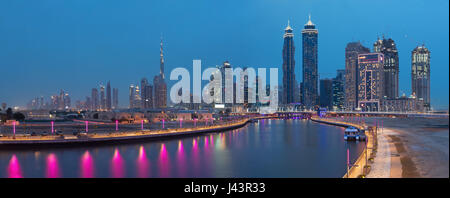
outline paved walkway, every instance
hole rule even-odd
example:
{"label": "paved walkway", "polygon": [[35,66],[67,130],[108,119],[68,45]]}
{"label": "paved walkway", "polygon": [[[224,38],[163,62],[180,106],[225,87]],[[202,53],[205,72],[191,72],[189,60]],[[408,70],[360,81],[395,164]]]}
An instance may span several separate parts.
{"label": "paved walkway", "polygon": [[378,149],[376,153],[376,157],[374,158],[374,162],[368,175],[367,174],[367,178],[386,178],[390,177],[391,161],[391,155],[389,143],[384,134],[378,134]]}
{"label": "paved walkway", "polygon": [[378,133],[378,148],[374,162],[371,170],[367,176],[369,178],[402,178],[402,165],[400,160],[400,156],[395,145],[392,141],[389,136],[393,135],[397,135],[398,133],[390,129],[384,128],[381,133]]}

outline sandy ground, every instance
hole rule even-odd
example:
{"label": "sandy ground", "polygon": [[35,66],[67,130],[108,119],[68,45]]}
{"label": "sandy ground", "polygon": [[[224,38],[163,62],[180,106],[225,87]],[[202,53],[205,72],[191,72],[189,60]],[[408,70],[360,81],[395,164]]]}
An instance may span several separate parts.
{"label": "sandy ground", "polygon": [[383,122],[384,130],[378,135],[378,150],[371,172],[367,177],[387,177],[389,172],[389,177],[419,177],[432,178],[436,177],[449,178],[449,122],[448,118],[366,118],[366,123],[372,126],[375,119],[380,123]]}

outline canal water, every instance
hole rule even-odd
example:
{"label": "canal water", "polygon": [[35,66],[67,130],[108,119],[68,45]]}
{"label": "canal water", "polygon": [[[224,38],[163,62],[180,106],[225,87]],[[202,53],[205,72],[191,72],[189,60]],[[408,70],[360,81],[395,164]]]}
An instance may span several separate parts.
{"label": "canal water", "polygon": [[0,149],[0,177],[136,177],[308,177],[342,177],[346,172],[347,150],[349,148],[351,161],[355,161],[359,154],[364,151],[364,142],[347,142],[343,140],[344,128],[316,123],[306,120],[276,120],[261,120],[257,123],[251,123],[244,127],[236,130],[218,133],[210,133],[197,136],[182,137],[160,140],[153,140],[142,143],[133,143],[110,145],[88,146],[81,146],[65,148]]}

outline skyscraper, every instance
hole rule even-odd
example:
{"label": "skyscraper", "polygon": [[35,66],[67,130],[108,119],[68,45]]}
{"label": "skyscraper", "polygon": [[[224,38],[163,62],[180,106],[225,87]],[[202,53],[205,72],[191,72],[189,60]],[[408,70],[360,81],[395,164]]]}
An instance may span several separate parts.
{"label": "skyscraper", "polygon": [[165,82],[164,70],[164,66],[163,47],[163,43],[161,38],[160,51],[160,73],[159,75],[154,77],[154,93],[155,91],[154,98],[154,106],[157,108],[166,108],[167,104],[167,86]]}
{"label": "skyscraper", "polygon": [[[243,78],[244,84],[243,82],[244,98],[244,103],[243,103],[245,108],[248,108],[249,104],[248,106],[249,98],[249,82],[248,75],[244,75]],[[244,67],[244,70],[248,69],[246,68],[248,67]]]}
{"label": "skyscraper", "polygon": [[134,101],[135,89],[133,84],[132,83],[129,87],[129,108],[131,108],[129,109],[134,108],[135,101],[134,103]]}
{"label": "skyscraper", "polygon": [[112,109],[118,109],[118,88],[113,88],[113,100]]}
{"label": "skyscraper", "polygon": [[282,103],[285,104],[294,103],[295,88],[295,58],[294,60],[295,53],[295,49],[293,37],[294,37],[293,30],[290,25],[288,20],[288,24],[286,28],[285,27],[285,32],[283,36],[284,40],[283,51],[282,50],[283,63],[282,67],[283,71],[283,82]]}
{"label": "skyscraper", "polygon": [[107,82],[106,99],[106,108],[107,110],[111,110],[112,101],[111,100],[111,90],[110,81]]}
{"label": "skyscraper", "polygon": [[329,109],[333,108],[332,107],[333,92],[332,85],[332,79],[320,79],[320,106]]}
{"label": "skyscraper", "polygon": [[226,107],[231,107],[232,104],[225,101],[226,96],[226,92],[230,92],[229,93],[231,96],[234,90],[235,89],[231,90],[226,90],[226,82],[233,82],[233,77],[232,75],[228,76],[224,75],[226,74],[226,69],[229,68],[231,69],[231,64],[228,62],[230,61],[225,61],[219,68],[220,72],[221,70],[222,83],[221,88],[222,86],[222,91],[221,95],[222,99],[222,103],[224,103]]}
{"label": "skyscraper", "polygon": [[142,108],[146,109],[151,108],[153,108],[153,96],[152,92],[153,90],[153,86],[151,86],[148,82],[146,78],[143,78],[141,81],[141,92]]}
{"label": "skyscraper", "polygon": [[345,70],[337,70],[337,75],[332,81],[332,93],[333,91],[332,98],[332,105],[333,109],[338,110],[343,110],[344,104],[344,97],[345,77]]}
{"label": "skyscraper", "polygon": [[140,108],[142,107],[142,103],[141,94],[140,96],[141,91],[138,85],[134,86],[136,85],[131,84],[129,88],[129,108],[131,109],[136,108]]}
{"label": "skyscraper", "polygon": [[352,42],[348,43],[345,49],[345,92],[344,101],[345,99],[344,105],[345,109],[351,111],[357,108],[358,102],[358,55],[368,53],[370,52],[369,48],[364,47],[360,42]]}
{"label": "skyscraper", "polygon": [[141,90],[137,84],[134,88],[133,104],[133,108],[141,108],[142,106],[142,102],[141,93],[140,95]]}
{"label": "skyscraper", "polygon": [[421,46],[417,46],[412,52],[411,70],[412,84],[412,90],[414,96],[414,93],[418,99],[422,98],[424,102],[425,109],[430,110],[430,51],[423,45]]}
{"label": "skyscraper", "polygon": [[99,104],[98,91],[96,88],[93,88],[91,92],[91,110],[95,111],[99,108]]}
{"label": "skyscraper", "polygon": [[106,104],[105,91],[105,87],[102,85],[100,85],[100,108],[101,110],[105,110],[106,108]]}
{"label": "skyscraper", "polygon": [[374,43],[374,52],[378,52],[384,54],[384,84],[385,82],[384,89],[384,93],[387,99],[394,99],[399,97],[399,62],[398,51],[396,47],[395,42],[390,38],[386,40],[383,36],[383,40],[379,39]]}
{"label": "skyscraper", "polygon": [[312,23],[310,15],[309,20],[305,25],[302,31],[302,43],[303,51],[302,55],[303,61],[303,69],[302,73],[303,77],[302,97],[303,99],[302,103],[308,108],[314,107],[318,101],[318,31],[315,26],[316,25]]}
{"label": "skyscraper", "polygon": [[59,110],[63,110],[65,107],[65,103],[64,98],[65,94],[64,90],[61,89],[60,92],[60,94],[58,98],[58,108]]}
{"label": "skyscraper", "polygon": [[69,95],[66,91],[66,93],[64,93],[63,103],[64,105],[64,109],[70,109],[71,105],[71,100]]}
{"label": "skyscraper", "polygon": [[91,98],[87,96],[85,102],[84,110],[85,109],[87,110],[92,109],[92,105]]}
{"label": "skyscraper", "polygon": [[366,111],[379,111],[380,109],[381,101],[384,95],[384,57],[382,53],[370,53],[366,54],[362,54],[358,55],[358,106],[361,110]]}

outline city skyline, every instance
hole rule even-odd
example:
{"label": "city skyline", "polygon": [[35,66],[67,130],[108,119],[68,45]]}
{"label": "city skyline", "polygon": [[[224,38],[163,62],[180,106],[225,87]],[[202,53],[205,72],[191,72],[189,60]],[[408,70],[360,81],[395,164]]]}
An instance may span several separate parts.
{"label": "city skyline", "polygon": [[[448,57],[448,12],[441,12],[445,16],[441,18],[434,17],[440,12],[433,13],[426,9],[436,25],[447,26],[446,31],[421,30],[413,31],[407,26],[401,23],[419,23],[418,14],[414,14],[394,20],[385,18],[386,24],[373,30],[369,25],[372,19],[368,17],[363,17],[367,24],[342,20],[344,25],[351,25],[361,29],[363,33],[359,35],[330,23],[338,19],[332,19],[314,5],[307,4],[299,14],[280,14],[265,27],[260,23],[253,23],[256,29],[266,28],[265,40],[258,40],[258,45],[253,45],[261,36],[247,33],[251,28],[242,24],[228,26],[241,28],[245,42],[238,34],[225,35],[222,31],[219,35],[222,41],[216,41],[209,45],[205,44],[199,32],[204,31],[198,24],[194,24],[197,31],[187,31],[188,35],[181,34],[169,27],[161,24],[156,24],[152,31],[148,30],[129,32],[122,32],[122,36],[109,34],[106,38],[97,43],[99,48],[85,44],[84,39],[89,40],[83,27],[90,25],[79,21],[70,21],[79,25],[77,34],[65,32],[65,41],[61,46],[51,42],[47,45],[40,42],[48,41],[53,34],[41,29],[31,29],[22,34],[16,35],[0,30],[7,40],[0,40],[9,44],[8,48],[0,47],[3,62],[6,73],[20,72],[24,76],[4,77],[1,81],[4,85],[12,82],[15,86],[2,86],[1,93],[9,93],[0,98],[1,102],[6,102],[10,106],[24,106],[32,98],[43,95],[48,97],[62,89],[70,93],[72,101],[83,100],[95,84],[99,84],[97,79],[109,79],[119,90],[126,90],[129,85],[144,77],[150,79],[157,74],[158,62],[158,48],[154,41],[159,42],[161,31],[165,39],[166,76],[173,68],[183,66],[189,69],[192,59],[200,58],[209,67],[220,64],[227,59],[232,64],[240,67],[251,66],[277,67],[281,70],[281,60],[279,51],[282,47],[280,36],[288,18],[295,34],[299,35],[303,25],[310,12],[316,24],[319,24],[321,31],[319,46],[319,78],[334,78],[337,69],[345,69],[345,47],[347,43],[360,40],[364,46],[370,48],[375,41],[384,34],[388,38],[395,40],[400,59],[399,94],[411,95],[411,51],[423,43],[431,52],[431,105],[436,108],[448,108]],[[128,102],[126,91],[121,91],[119,95],[119,107],[126,107]],[[302,82],[301,74],[302,64],[297,61],[295,72],[297,83]],[[177,20],[170,18],[164,20],[176,27],[187,20]],[[33,40],[34,48],[27,45],[17,40],[24,37]],[[2,26],[9,27],[12,32],[23,30],[24,27],[13,26],[5,22]],[[81,52],[80,50],[90,51],[96,49],[100,55],[95,59],[88,53]],[[131,40],[134,46],[128,46],[113,39]],[[302,51],[300,47],[295,53],[295,59],[300,60]],[[210,20],[201,19],[210,27],[217,28],[221,25],[212,25]],[[70,68],[77,68],[73,75],[78,78],[68,77],[66,73],[74,71]],[[180,41],[188,36],[194,36],[191,42]],[[111,23],[116,22],[123,25],[128,23],[115,18]],[[281,3],[273,9],[280,9],[289,5]],[[63,50],[57,53],[51,48],[60,46]],[[139,26],[153,24],[153,20],[147,23],[140,21]],[[80,13],[76,8],[71,11],[84,16],[90,14]],[[105,32],[98,30],[92,35],[95,37]],[[28,25],[20,17],[17,24]],[[294,39],[294,43],[302,43],[298,35]],[[166,80],[168,88],[175,82]],[[417,7],[412,7],[407,11],[412,13]],[[73,41],[83,41],[78,45],[73,45]],[[223,22],[228,19],[215,16]],[[344,34],[350,34],[350,37],[340,37]],[[195,48],[191,48],[195,42],[199,42]],[[131,56],[128,50],[138,54]],[[431,1],[427,6],[436,6]],[[60,21],[49,21],[59,25]],[[116,47],[107,49],[108,44]],[[232,4],[219,4],[226,7]],[[21,56],[29,58],[22,61]],[[140,45],[135,45],[140,38]],[[69,9],[66,4],[61,7]],[[124,16],[135,16],[129,13]],[[111,28],[107,23],[102,25]],[[22,55],[15,51],[23,51]],[[211,41],[208,35],[206,41]],[[105,12],[108,16],[113,13]],[[17,3],[10,3],[13,7]],[[330,42],[330,38],[337,41]],[[37,49],[41,53],[34,53]],[[347,13],[346,17],[352,19]],[[63,38],[57,36],[56,40]],[[76,64],[71,63],[72,58]],[[254,12],[252,16],[259,14]],[[244,17],[244,21],[250,20]],[[30,84],[28,80],[35,82]],[[432,35],[425,34],[432,32]]]}

